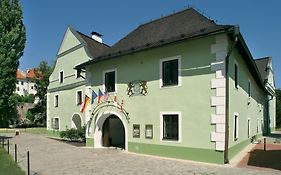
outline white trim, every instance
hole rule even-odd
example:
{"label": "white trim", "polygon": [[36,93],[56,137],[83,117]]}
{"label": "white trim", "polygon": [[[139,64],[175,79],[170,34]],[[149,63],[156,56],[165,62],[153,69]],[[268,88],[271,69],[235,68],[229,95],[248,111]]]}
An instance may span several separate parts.
{"label": "white trim", "polygon": [[247,133],[248,134],[247,137],[250,138],[251,136],[251,118],[247,118],[247,130],[248,128]]}
{"label": "white trim", "polygon": [[118,117],[121,121],[124,127],[125,133],[125,151],[128,151],[128,128],[126,124],[126,120],[118,113],[114,111],[105,111],[102,113],[100,113],[96,120],[94,124],[94,147],[97,148],[103,148],[102,143],[102,129],[105,119],[111,115],[114,115]]}
{"label": "white trim", "polygon": [[[77,106],[82,104],[83,103],[83,90],[81,89],[77,90],[76,91],[76,101],[75,99],[76,103]],[[80,92],[81,90],[81,100],[82,98],[81,103],[81,104],[78,104],[77,98],[79,90]]]}
{"label": "white trim", "polygon": [[77,114],[80,118],[81,122],[81,128],[83,126],[83,122],[84,123],[80,114],[76,112],[75,111],[72,115],[71,120],[71,128],[76,128],[77,129],[77,127],[76,127],[74,122],[73,121],[73,116]]}
{"label": "white trim", "polygon": [[[64,70],[60,70],[59,73],[59,79],[58,77],[59,81],[60,84],[64,83]],[[61,82],[60,75],[62,71],[63,75],[62,80]]]}
{"label": "white trim", "polygon": [[[160,114],[160,128],[159,126],[160,130],[160,140],[161,142],[174,143],[181,143],[182,141],[182,112],[178,111],[161,111]],[[167,140],[163,140],[163,115],[170,115],[168,114],[177,115],[178,115],[178,139],[177,141]]]}
{"label": "white trim", "polygon": [[[59,94],[55,94],[54,97],[54,107],[57,108],[59,107]],[[58,103],[56,107],[56,104],[56,95],[58,98]]]}
{"label": "white trim", "polygon": [[[61,129],[60,124],[60,117],[56,116],[58,117],[53,117],[53,119],[57,119],[56,118],[58,119],[58,124],[59,128],[58,131],[62,130]],[[54,129],[53,127],[52,129]]]}
{"label": "white trim", "polygon": [[[238,140],[239,138],[239,114],[235,112],[233,115],[233,140],[234,142]],[[234,137],[235,135],[235,116],[237,116],[237,120],[236,133],[236,138]]]}
{"label": "white trim", "polygon": [[115,91],[113,92],[109,92],[112,93],[117,93],[117,68],[113,68],[115,69],[104,70],[103,73],[103,86],[102,84],[103,94],[105,91],[105,73],[111,72],[115,72]]}
{"label": "white trim", "polygon": [[[160,59],[159,62],[159,85],[160,89],[163,89],[173,87],[180,87],[182,85],[181,74],[181,55],[176,55],[178,56],[169,57]],[[162,63],[165,61],[176,60],[174,59],[178,59],[178,84],[176,85],[167,86],[163,86],[162,73]]]}

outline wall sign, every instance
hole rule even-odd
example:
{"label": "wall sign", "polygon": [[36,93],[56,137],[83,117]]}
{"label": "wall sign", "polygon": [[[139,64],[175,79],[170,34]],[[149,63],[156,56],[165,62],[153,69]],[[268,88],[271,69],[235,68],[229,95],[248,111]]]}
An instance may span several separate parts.
{"label": "wall sign", "polygon": [[141,95],[145,96],[147,93],[147,89],[148,89],[147,85],[147,81],[143,80],[135,80],[133,81],[128,83],[127,94],[129,97],[133,95]]}

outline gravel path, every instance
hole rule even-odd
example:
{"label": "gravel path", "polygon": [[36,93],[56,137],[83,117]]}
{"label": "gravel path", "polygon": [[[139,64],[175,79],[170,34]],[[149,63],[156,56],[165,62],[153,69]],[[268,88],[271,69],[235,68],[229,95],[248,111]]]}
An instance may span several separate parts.
{"label": "gravel path", "polygon": [[268,175],[274,175],[281,174],[281,171],[261,170],[233,167],[229,165],[217,165],[180,160],[157,157],[130,153],[112,148],[98,149],[85,148],[77,147],[38,135],[24,133],[11,139],[12,147],[13,149],[16,142],[19,153],[18,158],[19,164],[23,170],[27,170],[26,159],[26,152],[30,150],[30,160],[31,174],[42,175],[88,175],[97,174],[101,175],[110,174],[122,174],[131,175],[143,174],[164,175],[168,174],[201,175]]}

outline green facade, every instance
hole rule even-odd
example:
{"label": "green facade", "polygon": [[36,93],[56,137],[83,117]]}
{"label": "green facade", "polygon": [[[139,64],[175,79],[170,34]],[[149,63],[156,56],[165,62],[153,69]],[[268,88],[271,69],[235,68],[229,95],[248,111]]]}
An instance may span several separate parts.
{"label": "green facade", "polygon": [[[75,66],[90,59],[85,48],[74,30],[68,29],[65,36],[58,54],[55,70],[50,78],[50,84],[48,88],[48,128],[50,135],[55,135],[52,127],[52,117],[59,117],[60,131],[72,127],[72,115],[80,114],[83,124],[87,124],[87,131],[86,147],[102,147],[103,126],[106,119],[112,114],[119,118],[125,130],[125,151],[168,157],[223,164],[224,160],[224,139],[228,138],[229,158],[232,158],[250,143],[251,137],[263,134],[263,125],[268,117],[272,117],[273,110],[267,110],[267,104],[268,96],[256,81],[240,52],[238,47],[234,47],[229,59],[229,85],[217,88],[212,87],[214,80],[221,81],[218,70],[223,72],[223,67],[214,70],[213,63],[217,62],[217,55],[221,50],[228,51],[233,41],[225,34],[216,34],[177,42],[115,57],[86,66],[85,80],[76,77]],[[108,71],[115,71],[116,77],[116,92],[109,94],[109,102],[98,104],[96,99],[93,105],[89,105],[84,113],[80,113],[80,105],[76,105],[76,92],[81,89],[84,95],[91,97],[93,89],[97,94],[99,89],[104,92],[104,74]],[[179,59],[179,86],[161,87],[161,70],[162,60]],[[226,132],[224,131],[225,123],[221,122],[213,123],[213,117],[218,114],[218,108],[219,104],[215,104],[216,97],[222,99],[226,96],[217,94],[229,86],[229,136],[225,137]],[[179,137],[178,141],[169,141],[163,140],[163,114],[179,114]],[[147,95],[139,94],[128,96],[128,83],[141,81],[147,81]],[[239,66],[239,85],[237,89],[234,85],[234,63]],[[234,140],[234,115],[238,115],[238,139]],[[153,126],[152,138],[146,138],[145,133],[147,124]],[[140,137],[133,137],[133,125],[140,125]],[[65,76],[64,83],[59,83],[59,73],[63,69]],[[59,106],[54,108],[54,101],[55,95],[59,95]],[[251,96],[248,95],[248,85],[250,81],[251,87]],[[114,94],[117,96],[117,106],[113,101]],[[224,38],[223,44],[219,43],[220,38]],[[248,130],[248,120],[250,120],[250,127]],[[269,105],[273,106],[274,100]],[[225,107],[224,101],[221,107]],[[123,111],[120,110],[122,104]],[[218,116],[226,116],[220,114]]]}

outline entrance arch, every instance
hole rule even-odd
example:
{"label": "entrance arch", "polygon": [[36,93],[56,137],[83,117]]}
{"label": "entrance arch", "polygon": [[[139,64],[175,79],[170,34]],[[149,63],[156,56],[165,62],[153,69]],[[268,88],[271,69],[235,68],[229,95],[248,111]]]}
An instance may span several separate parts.
{"label": "entrance arch", "polygon": [[99,148],[113,146],[122,148],[126,150],[127,152],[128,148],[128,144],[127,139],[128,138],[127,133],[127,127],[126,122],[117,112],[111,111],[109,112],[104,112],[98,116],[95,123],[94,136],[94,146],[95,148]]}
{"label": "entrance arch", "polygon": [[82,125],[82,123],[81,116],[79,114],[75,113],[74,115],[73,113],[72,120],[72,127],[77,129],[81,129]]}

